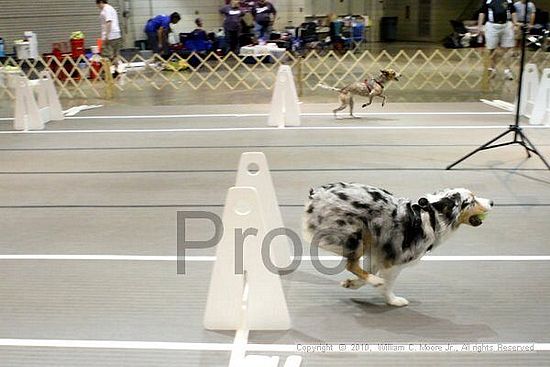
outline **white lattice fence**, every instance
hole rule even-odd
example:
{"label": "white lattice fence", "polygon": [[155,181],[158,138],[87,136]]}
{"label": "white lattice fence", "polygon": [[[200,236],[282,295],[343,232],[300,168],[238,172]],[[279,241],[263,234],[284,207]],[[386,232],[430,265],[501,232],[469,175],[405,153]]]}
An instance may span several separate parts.
{"label": "white lattice fence", "polygon": [[[7,59],[0,67],[25,74],[30,78],[36,78],[40,70],[49,69],[55,77],[55,82],[61,96],[71,98],[109,98],[115,88],[119,94],[129,90],[143,90],[149,88],[158,90],[167,89],[216,90],[220,89],[237,90],[272,89],[279,66],[285,63],[293,68],[300,89],[304,91],[316,91],[319,83],[337,86],[342,86],[378,73],[379,69],[392,68],[404,75],[400,82],[392,84],[392,88],[411,91],[424,90],[437,91],[441,90],[480,91],[510,89],[513,85],[505,85],[500,81],[487,83],[486,64],[486,52],[482,49],[437,49],[428,51],[421,50],[399,51],[393,54],[387,51],[337,54],[331,51],[327,55],[311,52],[301,59],[288,52],[278,59],[270,56],[244,58],[231,54],[222,57],[215,54],[204,56],[193,53],[185,58],[174,54],[168,61],[156,56],[150,59],[136,56],[130,60],[121,59],[120,75],[114,82],[104,72],[108,65],[95,63],[83,57],[75,60],[69,57],[60,60],[54,57],[32,61]],[[528,55],[528,61],[543,67],[550,65],[550,53],[538,51]],[[0,83],[0,97],[14,98],[13,92],[5,83]],[[516,68],[520,58],[510,52],[500,63],[509,62]]]}

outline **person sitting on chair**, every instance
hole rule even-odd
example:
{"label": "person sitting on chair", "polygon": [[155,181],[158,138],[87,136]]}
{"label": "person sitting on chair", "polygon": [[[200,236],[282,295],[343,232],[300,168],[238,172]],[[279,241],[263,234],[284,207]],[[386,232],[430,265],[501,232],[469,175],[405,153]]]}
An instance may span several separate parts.
{"label": "person sitting on chair", "polygon": [[195,21],[196,28],[191,33],[195,39],[202,39],[207,40],[208,38],[207,32],[204,30],[203,25],[203,20],[200,18],[196,18]]}

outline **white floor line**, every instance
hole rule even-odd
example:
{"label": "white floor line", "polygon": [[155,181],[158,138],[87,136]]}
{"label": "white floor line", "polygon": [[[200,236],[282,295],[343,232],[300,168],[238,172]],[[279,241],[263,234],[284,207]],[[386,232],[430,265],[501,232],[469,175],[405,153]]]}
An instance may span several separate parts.
{"label": "white floor line", "polygon": [[[43,339],[0,339],[0,347],[37,347],[56,348],[111,349],[129,349],[152,350],[208,351],[231,351],[234,345],[230,343],[195,343],[173,342],[122,341],[104,340],[65,340]],[[297,353],[299,343],[295,344],[249,344],[245,347],[248,352],[264,352]],[[534,345],[535,351],[546,352],[550,351],[550,343],[515,342],[512,344],[519,344]],[[465,343],[474,345],[487,344],[493,344],[489,342],[482,343]],[[474,353],[472,350],[465,353]],[[456,344],[460,347],[464,344]],[[362,353],[370,353],[367,350]],[[430,350],[426,353],[433,353]],[[314,343],[317,344],[325,344],[323,343]]]}
{"label": "white floor line", "polygon": [[[326,130],[330,131],[347,130],[497,130],[501,130],[507,127],[503,125],[487,125],[481,126],[473,125],[459,126],[461,125],[438,126],[412,126],[409,125],[405,126],[309,126],[280,128],[274,127],[264,127],[208,128],[184,128],[150,129],[103,129],[46,130],[22,131],[0,131],[1,135],[22,134],[72,134],[107,133],[171,133],[178,132],[183,133],[206,132],[233,132],[284,131],[317,130],[321,131]],[[540,125],[538,126],[523,126],[524,129],[550,129],[550,126]]]}
{"label": "white floor line", "polygon": [[65,340],[43,339],[0,339],[0,347],[4,346],[19,347],[42,347],[65,348],[86,348],[109,349],[142,349],[165,350],[180,350],[203,351],[231,351],[233,346],[231,343],[194,343],[172,342],[154,342],[132,341],[87,340]]}
{"label": "white floor line", "polygon": [[[0,255],[0,260],[69,260],[92,261],[174,261],[178,260],[178,256],[151,256],[129,255],[70,255],[48,254],[15,254],[11,255]],[[541,256],[533,255],[495,255],[474,255],[470,256],[425,256],[420,260],[425,261],[550,261],[550,256],[540,255]],[[217,258],[214,256],[185,256],[180,259],[192,262],[213,262]],[[342,258],[338,256],[321,256],[317,257],[307,256],[303,256],[299,258],[304,261],[312,261],[314,258],[323,261],[340,261]]]}
{"label": "white floor line", "polygon": [[[76,116],[66,117],[67,120],[86,120],[109,119],[173,119],[178,118],[182,119],[189,118],[229,118],[258,117],[267,117],[268,113],[250,113],[246,114],[179,114],[157,115],[122,115],[100,116]],[[415,116],[425,116],[442,115],[440,116],[453,115],[510,115],[510,112],[482,112],[450,111],[445,112],[378,112],[356,113],[356,116]],[[312,117],[321,116],[333,116],[333,113],[302,113],[299,115]],[[13,117],[1,117],[0,121],[13,121]]]}

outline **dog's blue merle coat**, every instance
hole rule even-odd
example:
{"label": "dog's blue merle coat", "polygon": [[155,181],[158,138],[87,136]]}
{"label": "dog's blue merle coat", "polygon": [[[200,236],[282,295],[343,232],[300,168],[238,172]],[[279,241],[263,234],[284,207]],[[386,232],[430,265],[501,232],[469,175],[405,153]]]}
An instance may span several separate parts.
{"label": "dog's blue merle coat", "polygon": [[[396,279],[402,269],[415,263],[427,252],[434,248],[463,223],[478,226],[482,223],[481,214],[487,213],[493,205],[491,200],[477,197],[470,191],[462,188],[454,189],[446,189],[433,194],[427,194],[416,202],[403,198],[399,198],[384,190],[375,187],[352,183],[341,182],[327,185],[311,190],[305,206],[304,225],[304,237],[310,240],[313,246],[318,246],[347,257],[346,269],[358,277],[341,282],[343,287],[356,290],[366,284],[373,285],[382,292],[386,303],[395,306],[404,306],[409,303],[405,298],[396,296],[393,291]],[[366,269],[359,264],[359,259],[364,256],[370,263],[370,269]]]}
{"label": "dog's blue merle coat", "polygon": [[386,266],[405,264],[421,257],[437,245],[444,231],[456,229],[461,211],[469,205],[467,189],[462,196],[461,191],[448,190],[434,197],[436,201],[430,202],[424,197],[417,203],[405,198],[399,198],[382,189],[361,184],[341,182],[327,185],[311,190],[305,208],[304,228],[305,236],[311,240],[313,244],[352,259],[367,255]]}

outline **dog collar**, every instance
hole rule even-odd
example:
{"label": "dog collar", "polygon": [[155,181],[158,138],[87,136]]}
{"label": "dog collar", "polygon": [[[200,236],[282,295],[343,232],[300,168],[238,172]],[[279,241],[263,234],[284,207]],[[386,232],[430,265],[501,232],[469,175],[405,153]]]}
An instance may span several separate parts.
{"label": "dog collar", "polygon": [[430,224],[434,232],[436,232],[436,219],[435,212],[431,206],[427,206],[429,207],[421,207],[421,210],[428,212],[428,213],[430,217]]}

